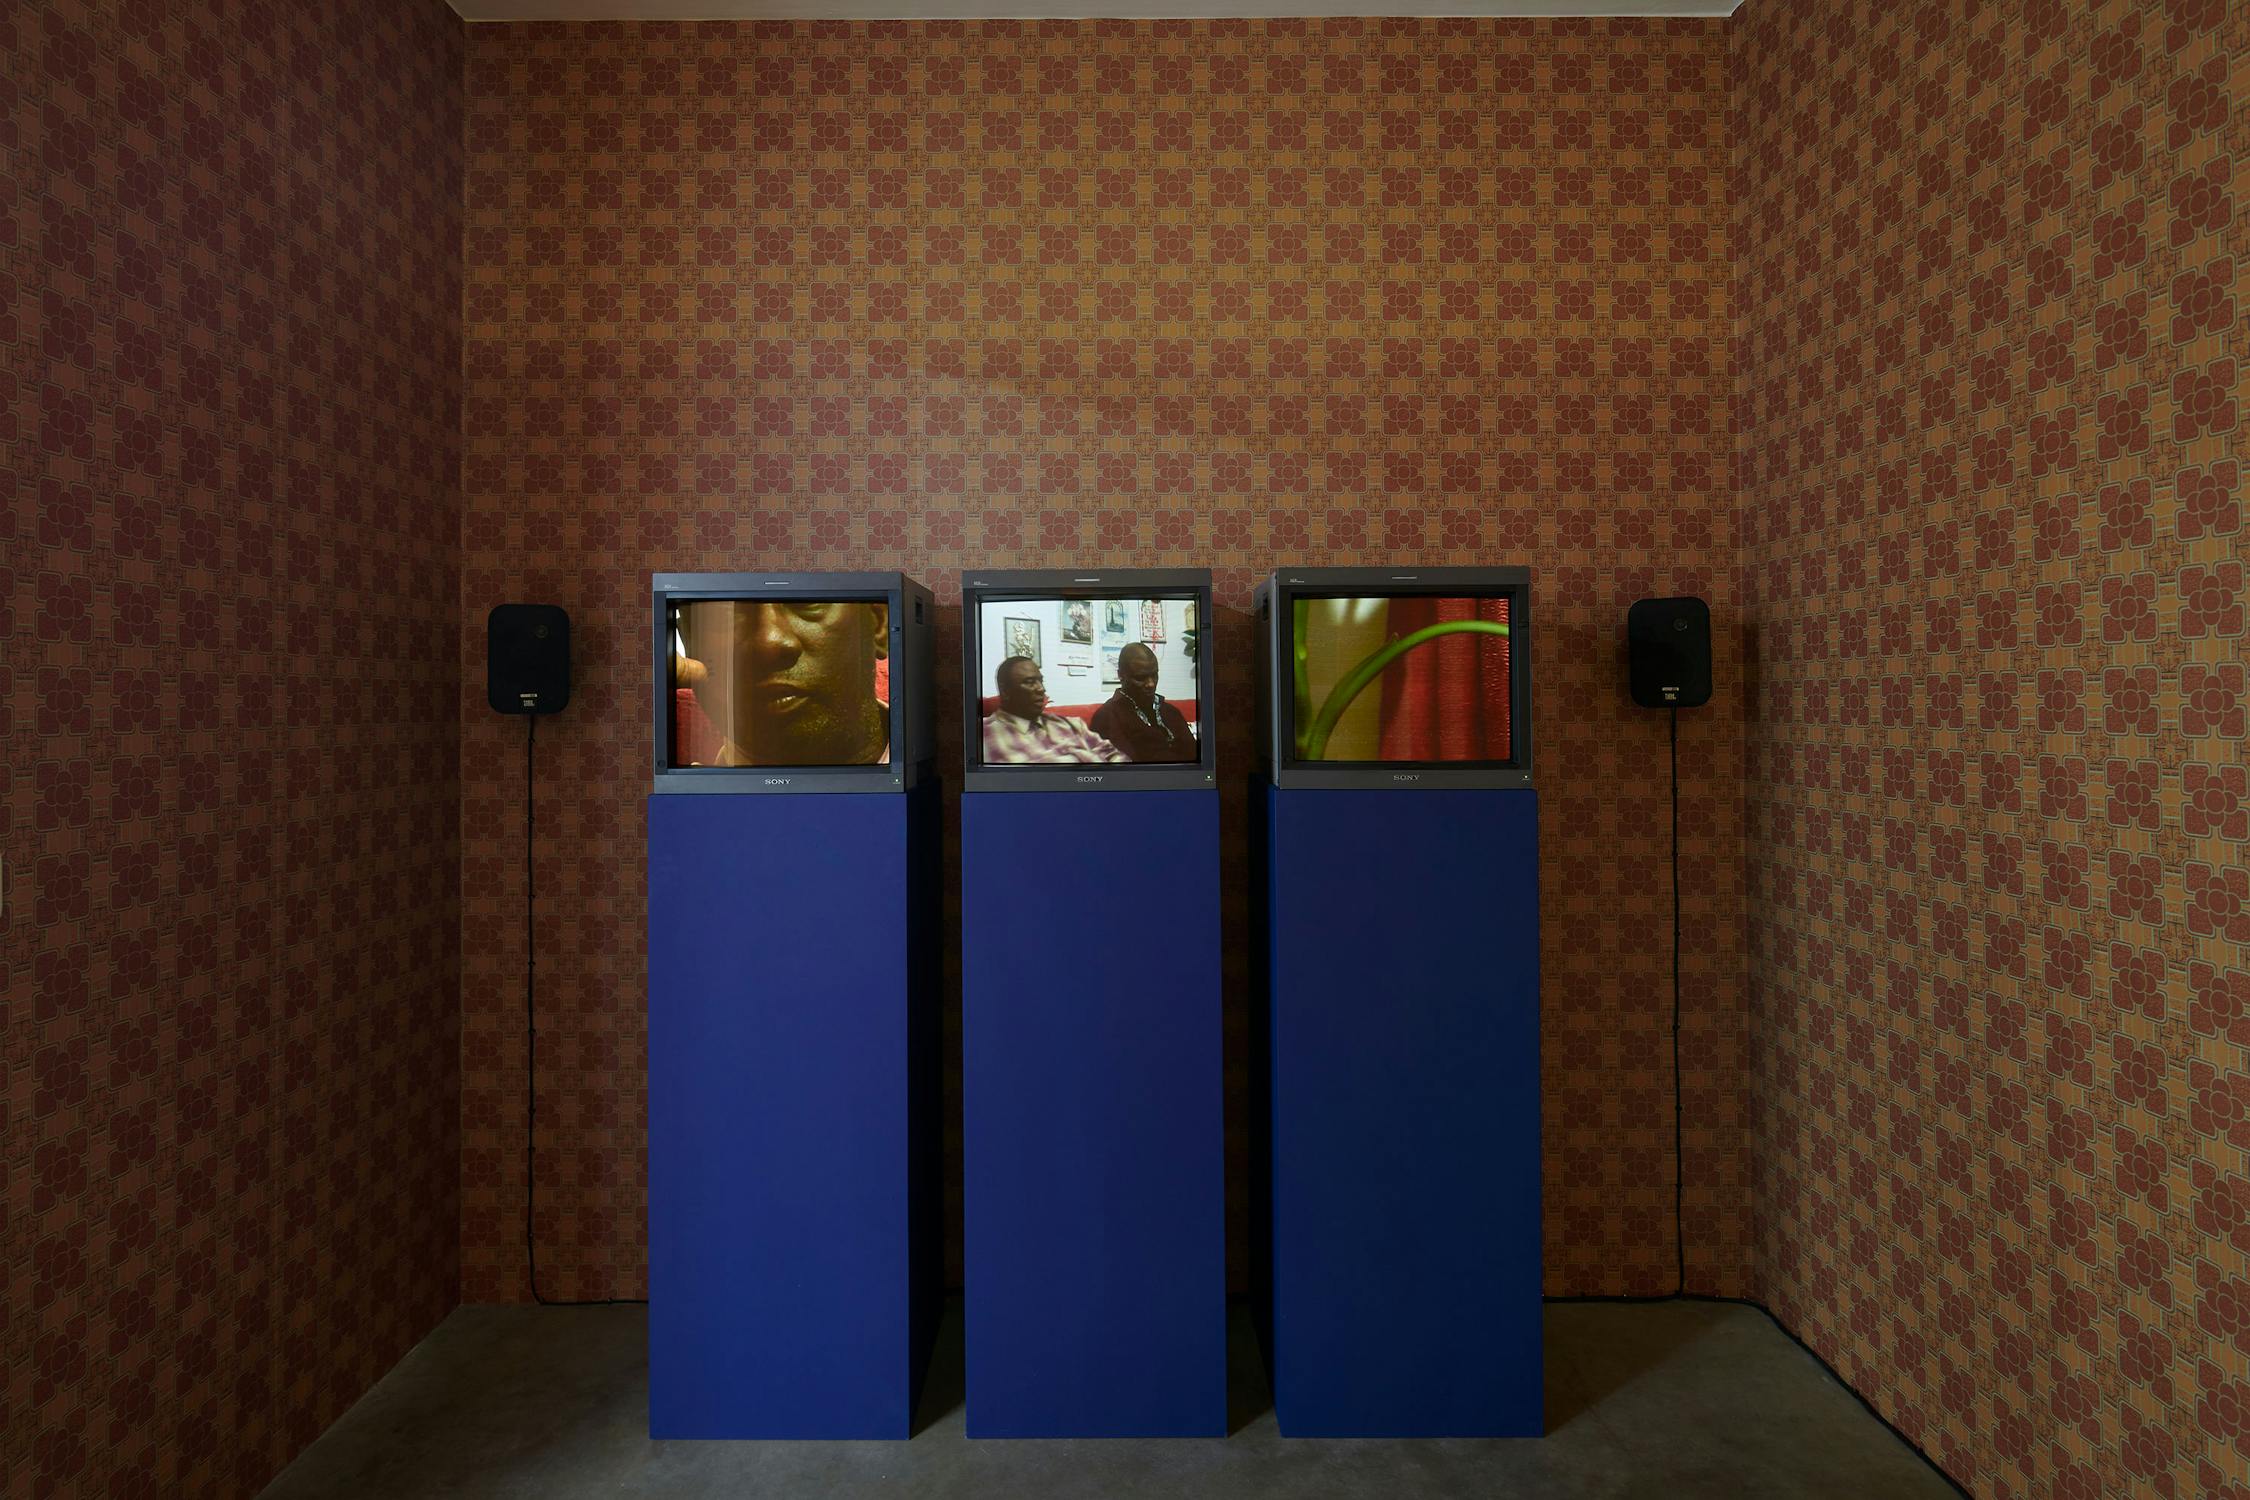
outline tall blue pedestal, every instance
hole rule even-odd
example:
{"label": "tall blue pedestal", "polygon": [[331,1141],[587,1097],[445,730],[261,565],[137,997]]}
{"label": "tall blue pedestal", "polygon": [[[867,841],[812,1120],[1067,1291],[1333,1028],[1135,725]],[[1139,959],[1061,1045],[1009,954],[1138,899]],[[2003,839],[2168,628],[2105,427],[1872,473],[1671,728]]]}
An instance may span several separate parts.
{"label": "tall blue pedestal", "polygon": [[963,1046],[966,1422],[973,1437],[1220,1436],[1226,1429],[1225,1285],[1218,802],[1215,790],[978,794],[962,797]]}
{"label": "tall blue pedestal", "polygon": [[650,1435],[660,1438],[907,1437],[938,1311],[934,1116],[937,1040],[933,978],[939,816],[935,781],[901,795],[653,795],[649,800],[649,1087]]}
{"label": "tall blue pedestal", "polygon": [[1280,1431],[1291,1437],[1533,1436],[1543,1432],[1538,1023],[1537,804],[1532,790],[1355,791],[1257,787],[1261,1004],[1253,1184],[1265,1201],[1253,1248],[1260,1259],[1260,1314]]}

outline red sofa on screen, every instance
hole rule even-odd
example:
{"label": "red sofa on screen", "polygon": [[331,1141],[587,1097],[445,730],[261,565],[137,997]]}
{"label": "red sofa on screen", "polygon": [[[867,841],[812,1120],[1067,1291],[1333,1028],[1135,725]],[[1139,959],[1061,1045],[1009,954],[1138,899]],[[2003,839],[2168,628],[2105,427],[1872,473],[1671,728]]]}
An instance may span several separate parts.
{"label": "red sofa on screen", "polygon": [[[699,705],[693,688],[676,688],[675,693],[674,743],[682,764],[713,764],[717,758],[722,737]],[[1049,704],[1047,712],[1089,722],[1107,699],[1081,704]],[[1191,723],[1196,721],[1198,704],[1195,700],[1167,699]],[[980,700],[980,716],[989,716],[997,705],[997,696],[987,696]]]}
{"label": "red sofa on screen", "polygon": [[[1082,704],[1061,704],[1050,702],[1045,712],[1053,715],[1073,717],[1088,722],[1108,700],[1105,696],[1103,700]],[[1196,721],[1198,704],[1195,700],[1166,699],[1191,724]],[[980,700],[980,716],[989,716],[998,705],[998,696],[987,695]]]}

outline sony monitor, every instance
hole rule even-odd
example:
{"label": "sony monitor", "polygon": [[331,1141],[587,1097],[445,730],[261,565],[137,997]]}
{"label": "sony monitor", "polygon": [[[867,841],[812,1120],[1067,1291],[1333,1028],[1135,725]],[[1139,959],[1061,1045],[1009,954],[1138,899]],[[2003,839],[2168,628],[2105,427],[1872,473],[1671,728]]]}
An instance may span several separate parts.
{"label": "sony monitor", "polygon": [[1260,762],[1279,785],[1322,787],[1522,787],[1531,785],[1529,573],[1522,568],[1398,567],[1280,569],[1255,592],[1259,631]]}
{"label": "sony monitor", "polygon": [[1207,570],[1078,570],[972,571],[963,581],[965,791],[1142,790],[1215,786],[1210,580]]}
{"label": "sony monitor", "polygon": [[932,752],[930,669],[934,611],[928,590],[897,573],[755,573],[751,574],[656,574],[653,581],[655,787],[662,792],[904,791],[926,773]]}

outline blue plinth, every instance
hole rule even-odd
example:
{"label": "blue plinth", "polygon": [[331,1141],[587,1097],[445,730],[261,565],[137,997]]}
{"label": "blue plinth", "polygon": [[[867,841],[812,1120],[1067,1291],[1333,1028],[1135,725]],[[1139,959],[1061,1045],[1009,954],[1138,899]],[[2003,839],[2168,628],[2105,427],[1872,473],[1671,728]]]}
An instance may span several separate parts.
{"label": "blue plinth", "polygon": [[963,1039],[966,1427],[973,1437],[1221,1436],[1226,1427],[1225,1262],[1218,804],[1215,790],[978,794],[962,797]]}
{"label": "blue plinth", "polygon": [[937,790],[934,782],[905,795],[653,795],[649,800],[649,1080],[650,1434],[661,1439],[907,1437],[934,1322],[934,993],[929,986],[934,929]]}
{"label": "blue plinth", "polygon": [[1261,1310],[1279,1430],[1290,1437],[1536,1436],[1543,1431],[1538,1022],[1537,814],[1531,790],[1363,791],[1267,788],[1262,789],[1262,904],[1253,902],[1265,945],[1259,1101],[1268,1109],[1254,1154],[1253,1187],[1270,1194],[1270,1218],[1258,1231]]}

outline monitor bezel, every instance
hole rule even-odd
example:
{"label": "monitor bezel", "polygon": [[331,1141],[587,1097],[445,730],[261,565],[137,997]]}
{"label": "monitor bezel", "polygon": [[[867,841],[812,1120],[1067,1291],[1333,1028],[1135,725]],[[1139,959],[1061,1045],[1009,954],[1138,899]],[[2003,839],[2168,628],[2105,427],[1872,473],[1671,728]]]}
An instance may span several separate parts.
{"label": "monitor bezel", "polygon": [[[917,784],[929,768],[903,760],[909,742],[908,715],[928,711],[914,701],[918,689],[904,669],[908,580],[897,572],[747,572],[739,573],[652,573],[653,765],[652,792],[741,794],[900,793]],[[669,644],[670,606],[682,601],[743,599],[754,597],[789,597],[850,602],[885,602],[888,608],[891,698],[890,702],[890,763],[864,766],[687,767],[671,766],[672,688]]]}
{"label": "monitor bezel", "polygon": [[[979,792],[1212,790],[1217,784],[1216,632],[1212,612],[1211,573],[1206,569],[1079,569],[970,570],[962,573],[963,790]],[[989,765],[981,761],[982,711],[981,617],[983,604],[1068,598],[1143,598],[1190,597],[1195,601],[1198,620],[1196,762],[1155,764],[1117,763],[1087,766]]]}
{"label": "monitor bezel", "polygon": [[[1390,566],[1277,569],[1260,591],[1271,603],[1261,646],[1266,653],[1261,758],[1275,786],[1344,789],[1390,789],[1529,788],[1533,786],[1531,573],[1527,567]],[[1296,757],[1292,674],[1284,668],[1293,658],[1293,603],[1302,597],[1508,597],[1511,682],[1510,724],[1515,757],[1507,762],[1419,761],[1305,761]]]}

